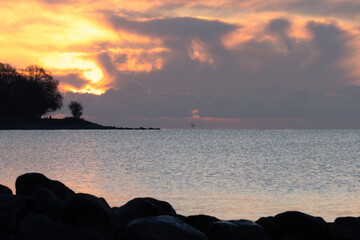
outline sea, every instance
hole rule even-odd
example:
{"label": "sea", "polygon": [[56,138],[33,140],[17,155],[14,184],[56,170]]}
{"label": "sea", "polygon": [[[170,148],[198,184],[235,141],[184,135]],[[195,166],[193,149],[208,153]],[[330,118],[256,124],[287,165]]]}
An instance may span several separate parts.
{"label": "sea", "polygon": [[255,220],[264,216],[273,216],[284,211],[295,210],[322,217],[327,221],[332,221],[341,216],[360,216],[360,130],[172,130],[165,129],[160,131],[132,130],[26,130],[0,131],[0,183],[9,187],[15,192],[15,180],[19,175],[29,172],[37,172],[45,174],[48,178],[61,181],[76,192],[88,193],[105,198],[111,207],[119,207],[135,197],[151,197],[169,202],[179,214],[186,215],[205,214],[214,216],[224,220],[237,219]]}

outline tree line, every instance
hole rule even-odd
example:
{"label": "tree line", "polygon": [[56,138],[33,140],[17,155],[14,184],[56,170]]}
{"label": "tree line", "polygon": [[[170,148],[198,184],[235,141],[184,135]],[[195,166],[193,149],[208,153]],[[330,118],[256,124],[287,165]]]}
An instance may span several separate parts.
{"label": "tree line", "polygon": [[[0,119],[37,119],[50,112],[54,112],[62,107],[63,97],[58,89],[59,81],[54,79],[52,75],[41,67],[36,65],[31,65],[23,69],[18,69],[8,64],[0,63]],[[74,117],[80,118],[82,112],[82,108],[81,104],[73,101],[69,106],[70,109]]]}

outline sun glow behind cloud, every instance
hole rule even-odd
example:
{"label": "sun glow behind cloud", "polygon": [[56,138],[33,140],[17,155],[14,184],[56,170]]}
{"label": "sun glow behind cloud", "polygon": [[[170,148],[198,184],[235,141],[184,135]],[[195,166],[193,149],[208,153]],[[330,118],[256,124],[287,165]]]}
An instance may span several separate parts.
{"label": "sun glow behind cloud", "polygon": [[64,84],[59,83],[62,90],[69,90],[83,92],[102,93],[106,90],[102,86],[106,81],[103,71],[98,65],[96,61],[96,55],[99,50],[98,44],[105,41],[111,43],[117,43],[121,42],[117,33],[101,24],[100,18],[94,18],[98,15],[92,15],[76,9],[67,8],[50,8],[38,1],[19,2],[13,1],[11,2],[0,2],[0,8],[5,9],[0,16],[0,20],[4,23],[0,27],[1,34],[0,41],[1,46],[7,46],[0,48],[1,62],[8,62],[20,68],[22,68],[28,65],[37,64],[51,71],[55,76],[62,76],[71,73],[78,74],[89,82],[84,87],[80,89]]}
{"label": "sun glow behind cloud", "polygon": [[[312,19],[318,21],[334,21],[329,18],[316,17],[308,15],[292,14],[288,11],[270,10],[270,6],[274,4],[288,8],[289,1],[274,0],[269,3],[253,0],[239,2],[227,0],[223,1],[202,1],[192,2],[184,0],[175,2],[165,1],[151,1],[141,0],[129,2],[114,0],[103,2],[85,0],[81,1],[47,1],[33,0],[29,1],[8,1],[0,3],[1,9],[5,9],[0,16],[2,22],[0,44],[7,47],[0,48],[1,61],[8,62],[20,67],[32,64],[39,64],[50,70],[56,75],[62,76],[71,73],[75,73],[87,80],[89,84],[80,89],[73,86],[72,91],[84,92],[90,89],[98,89],[97,92],[103,92],[112,85],[110,81],[115,81],[113,77],[106,74],[97,59],[97,55],[108,51],[118,71],[123,72],[149,72],[162,69],[167,59],[164,55],[171,54],[172,50],[164,46],[164,39],[138,34],[122,29],[116,30],[106,21],[105,16],[110,12],[127,17],[131,17],[130,12],[137,13],[139,22],[154,19],[154,15],[147,16],[146,12],[157,14],[156,18],[164,18],[168,17],[165,9],[172,4],[171,11],[177,16],[187,16],[191,14],[199,19],[216,20],[240,25],[239,28],[223,37],[223,43],[228,49],[239,48],[244,43],[255,38],[259,41],[273,42],[274,47],[280,51],[286,50],[280,41],[273,35],[264,32],[265,25],[272,19],[279,18],[291,19],[292,25],[288,32],[289,36],[303,41],[312,37],[305,29],[306,23]],[[193,37],[187,49],[190,59],[215,67],[215,61],[210,52],[207,45],[199,38]],[[351,22],[338,20],[339,24],[351,28]],[[350,65],[355,60],[345,60],[344,64]],[[336,5],[340,1],[330,1]],[[219,10],[213,9],[220,6]],[[136,14],[132,18],[137,19]],[[357,74],[356,70],[351,74]],[[292,1],[293,5],[298,2]]]}
{"label": "sun glow behind cloud", "polygon": [[[0,62],[6,62],[20,68],[33,64],[37,64],[52,72],[54,76],[60,80],[60,88],[62,92],[104,94],[110,89],[121,90],[132,82],[146,87],[154,95],[154,105],[170,102],[155,94],[174,94],[173,104],[188,103],[193,96],[204,97],[223,106],[212,112],[208,102],[200,106],[189,104],[183,111],[183,117],[193,109],[199,109],[203,118],[214,117],[234,117],[240,109],[233,114],[224,114],[226,108],[232,104],[226,95],[242,96],[239,106],[252,94],[260,98],[250,100],[249,110],[253,106],[259,107],[259,102],[268,102],[266,89],[274,88],[281,93],[287,89],[290,96],[298,91],[314,91],[314,94],[329,94],[349,85],[360,85],[360,72],[357,66],[360,58],[360,2],[349,0],[312,1],[290,0],[271,0],[267,1],[253,0],[240,1],[234,0],[200,1],[178,0],[160,0],[156,1],[140,0],[131,1],[115,0],[94,1],[90,0],[27,0],[0,1],[1,14],[0,19]],[[143,104],[147,102],[137,95],[134,99],[124,96],[123,101]],[[170,116],[171,105],[157,110],[158,116]],[[270,96],[279,101],[275,105],[282,101],[280,96]],[[178,97],[185,92],[189,92],[188,96]],[[263,112],[273,105],[265,105]],[[136,111],[125,108],[131,113]]]}

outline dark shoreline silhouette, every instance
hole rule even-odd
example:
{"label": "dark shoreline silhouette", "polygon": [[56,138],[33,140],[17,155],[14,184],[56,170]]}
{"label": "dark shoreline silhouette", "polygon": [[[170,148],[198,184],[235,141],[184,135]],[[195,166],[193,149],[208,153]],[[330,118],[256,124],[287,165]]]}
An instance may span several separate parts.
{"label": "dark shoreline silhouette", "polygon": [[59,181],[49,179],[41,173],[27,173],[18,177],[15,184],[16,190],[16,195],[7,187],[0,184],[0,239],[31,240],[39,239],[46,240],[73,240],[78,239],[109,240],[237,240],[243,239],[248,240],[351,240],[360,239],[360,218],[354,217],[339,217],[333,223],[326,222],[320,217],[315,217],[302,212],[290,211],[267,217],[262,217],[256,221],[244,220],[221,220],[215,217],[207,215],[198,215],[184,216],[177,213],[170,203],[152,198],[136,198],[119,207],[110,207],[104,198],[84,193],[76,193]]}
{"label": "dark shoreline silhouette", "polygon": [[43,118],[39,119],[29,119],[25,120],[13,119],[0,120],[0,130],[161,130],[158,128],[146,128],[142,127],[136,128],[129,128],[110,126],[105,126],[82,119],[70,118],[59,119],[49,118]]}

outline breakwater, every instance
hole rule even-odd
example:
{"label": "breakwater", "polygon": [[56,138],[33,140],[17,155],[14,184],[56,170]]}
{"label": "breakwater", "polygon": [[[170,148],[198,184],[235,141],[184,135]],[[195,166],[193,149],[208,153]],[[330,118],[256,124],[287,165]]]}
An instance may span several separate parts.
{"label": "breakwater", "polygon": [[8,187],[0,185],[0,239],[49,239],[56,240],[71,239],[148,240],[232,240],[239,239],[270,240],[301,239],[305,240],[326,239],[333,240],[360,239],[360,218],[354,217],[341,217],[330,223],[325,221],[320,217],[311,216],[305,213],[293,211],[280,213],[274,216],[265,216],[254,222],[240,218],[233,220],[225,221],[212,216],[204,215],[196,215],[184,216],[177,213],[170,203],[152,198],[135,198],[122,206],[110,207],[103,198],[85,193],[76,193],[59,181],[52,180],[39,173],[28,173],[18,177],[15,184],[16,192],[15,196]]}

